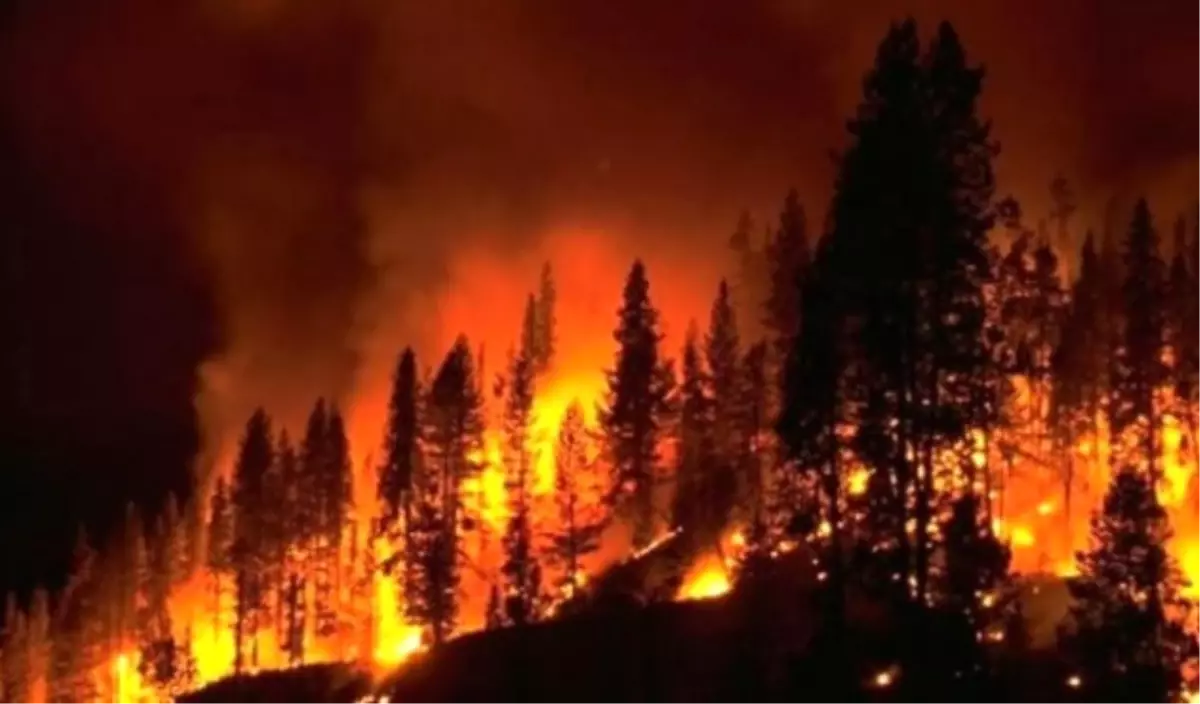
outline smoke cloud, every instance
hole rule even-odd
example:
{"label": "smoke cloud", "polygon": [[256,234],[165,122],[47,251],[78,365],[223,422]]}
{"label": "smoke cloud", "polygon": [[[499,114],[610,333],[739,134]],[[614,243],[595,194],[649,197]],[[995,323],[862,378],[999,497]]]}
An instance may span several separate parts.
{"label": "smoke cloud", "polygon": [[[178,354],[177,363],[195,367],[206,464],[228,449],[251,407],[262,404],[294,428],[318,393],[366,408],[364,426],[380,412],[380,388],[401,345],[416,344],[423,363],[432,366],[459,329],[492,346],[486,356],[497,363],[542,260],[554,260],[567,296],[605,343],[628,262],[643,255],[675,343],[692,315],[703,319],[722,270],[724,241],[744,206],[768,222],[789,185],[797,186],[817,223],[834,172],[829,150],[838,148],[864,72],[887,22],[911,11],[928,33],[941,17],[955,22],[973,59],[988,66],[985,107],[1004,149],[998,165],[1001,192],[1015,192],[1035,217],[1047,211],[1046,183],[1059,171],[1074,183],[1092,223],[1106,199],[1146,190],[1167,214],[1189,205],[1197,190],[1196,4],[1101,1],[1037,2],[830,2],[770,0],[697,3],[515,0],[397,3],[384,0],[114,0],[16,4],[4,34],[4,97],[20,165],[38,176],[44,200],[117,237],[132,237],[151,212],[164,257],[187,261],[212,298],[214,337],[199,355]],[[602,364],[606,353],[581,349],[569,353]],[[110,333],[143,340],[145,329]]]}

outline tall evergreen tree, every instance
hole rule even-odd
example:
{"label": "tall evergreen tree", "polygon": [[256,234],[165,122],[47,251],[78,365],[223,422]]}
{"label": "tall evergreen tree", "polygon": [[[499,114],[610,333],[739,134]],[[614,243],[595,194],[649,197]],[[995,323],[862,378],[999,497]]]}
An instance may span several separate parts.
{"label": "tall evergreen tree", "polygon": [[741,353],[737,319],[726,282],[721,280],[711,311],[708,331],[704,340],[704,358],[707,368],[708,395],[712,402],[713,483],[717,501],[715,518],[722,531],[734,509],[740,509],[738,498],[746,495],[745,476],[740,470],[744,463],[742,435],[745,431],[745,396],[740,361]]}
{"label": "tall evergreen tree", "polygon": [[1200,299],[1200,286],[1198,282],[1195,244],[1188,245],[1186,223],[1181,216],[1176,226],[1174,251],[1167,283],[1170,309],[1167,328],[1173,361],[1172,370],[1175,404],[1190,430],[1194,441],[1198,397],[1200,390],[1200,309],[1196,302]]}
{"label": "tall evergreen tree", "polygon": [[292,557],[292,532],[294,524],[293,509],[299,499],[293,491],[299,472],[299,459],[289,435],[285,429],[280,431],[275,454],[275,461],[266,480],[266,498],[263,517],[265,544],[264,592],[269,595],[269,609],[275,625],[277,643],[282,644],[286,639],[285,611],[286,593],[289,577],[297,568]]}
{"label": "tall evergreen tree", "polygon": [[[505,487],[508,506],[508,521],[503,539],[505,559],[501,569],[504,580],[504,605],[507,622],[521,626],[536,619],[541,587],[539,569],[533,543],[532,487],[535,465],[531,446],[534,421],[533,401],[535,392],[534,379],[536,361],[531,350],[524,344],[518,352],[510,356],[503,415]],[[530,297],[530,307],[532,311],[534,299]]]}
{"label": "tall evergreen tree", "polygon": [[[1070,531],[1076,473],[1074,449],[1082,438],[1090,438],[1093,448],[1098,444],[1099,420],[1106,392],[1109,341],[1104,338],[1103,283],[1093,234],[1088,232],[1081,250],[1079,276],[1072,288],[1071,301],[1064,318],[1062,332],[1052,361],[1054,385],[1051,406],[1051,416],[1063,461],[1064,509],[1064,524]],[[1092,456],[1091,461],[1096,462],[1099,458]],[[1067,544],[1072,544],[1068,533]]]}
{"label": "tall evergreen tree", "polygon": [[986,238],[993,219],[992,143],[987,124],[975,114],[983,71],[969,65],[953,28],[943,23],[922,58],[914,21],[893,27],[880,46],[875,66],[864,82],[864,100],[850,126],[853,143],[842,156],[831,214],[831,234],[840,260],[848,262],[837,283],[847,297],[864,378],[855,381],[861,406],[856,445],[879,479],[871,483],[875,512],[888,517],[900,565],[907,565],[917,603],[927,602],[933,545],[930,527],[943,506],[934,478],[947,470],[938,464],[941,452],[969,443],[969,425],[981,395],[987,356],[983,334],[985,307],[983,291],[990,274]]}
{"label": "tall evergreen tree", "polygon": [[1165,341],[1166,293],[1165,269],[1159,250],[1159,240],[1145,199],[1138,199],[1124,244],[1123,259],[1125,274],[1122,286],[1122,327],[1114,358],[1110,420],[1114,451],[1127,462],[1135,462],[1147,471],[1156,483],[1159,476],[1159,435],[1161,427],[1161,408],[1156,398],[1157,390],[1169,380],[1163,358]]}
{"label": "tall evergreen tree", "polygon": [[325,431],[325,458],[315,484],[319,501],[316,527],[319,532],[316,555],[319,568],[315,574],[314,613],[317,635],[324,637],[332,636],[337,632],[341,585],[340,580],[343,570],[342,557],[345,532],[352,503],[352,471],[349,446],[341,413],[336,406],[330,406]]}
{"label": "tall evergreen tree", "polygon": [[210,512],[207,530],[207,557],[206,561],[211,580],[211,612],[215,634],[222,630],[221,623],[224,612],[223,595],[225,591],[224,578],[233,571],[232,549],[234,538],[234,519],[229,488],[223,477],[218,477],[210,504]]}
{"label": "tall evergreen tree", "polygon": [[399,360],[394,374],[384,441],[384,461],[380,473],[378,496],[383,506],[383,529],[386,534],[391,525],[400,518],[406,522],[411,502],[413,482],[418,473],[419,451],[419,430],[418,401],[420,394],[415,355],[411,348],[405,348]]}
{"label": "tall evergreen tree", "polygon": [[779,224],[766,250],[766,258],[770,268],[769,283],[770,287],[766,303],[765,325],[777,347],[780,359],[786,355],[791,343],[799,328],[800,304],[800,282],[810,261],[810,247],[807,229],[807,219],[796,189],[790,189],[786,196],[780,216]]}
{"label": "tall evergreen tree", "polygon": [[599,416],[605,439],[605,452],[613,473],[612,500],[620,515],[632,522],[635,548],[647,545],[654,538],[655,516],[654,494],[659,472],[660,448],[665,429],[665,415],[669,413],[673,374],[659,355],[659,314],[649,299],[649,283],[643,263],[636,260],[625,283],[617,330],[613,334],[618,346],[614,367],[607,372],[607,395]]}
{"label": "tall evergreen tree", "polygon": [[742,211],[728,243],[734,260],[733,265],[736,274],[733,279],[731,291],[738,317],[746,327],[743,331],[747,339],[757,340],[761,337],[761,321],[767,298],[768,264],[764,247],[756,247],[752,239],[755,232],[755,225],[749,211]]}
{"label": "tall evergreen tree", "polygon": [[696,325],[692,323],[689,327],[681,358],[681,379],[678,391],[679,417],[675,456],[677,465],[675,473],[676,487],[672,509],[672,519],[674,526],[682,531],[687,541],[695,548],[714,543],[718,540],[725,500],[732,496],[732,488],[722,496],[718,492],[713,425],[714,408],[709,389],[709,382],[698,345]]}
{"label": "tall evergreen tree", "polygon": [[260,627],[264,598],[262,591],[262,574],[265,557],[261,513],[264,502],[265,481],[274,461],[274,442],[270,420],[263,409],[257,409],[247,422],[235,464],[232,497],[234,517],[231,559],[235,577],[235,671],[241,672],[246,663],[247,654],[251,657],[251,665],[256,667],[257,633]]}
{"label": "tall evergreen tree", "polygon": [[739,502],[745,510],[749,526],[745,534],[747,554],[768,555],[773,525],[780,523],[768,503],[768,479],[765,469],[774,466],[772,449],[765,435],[771,430],[768,411],[768,382],[766,366],[767,345],[760,341],[747,350],[740,363],[739,399],[738,403],[740,428],[737,435],[740,445],[738,449],[739,462],[738,466],[740,495]]}
{"label": "tall evergreen tree", "polygon": [[1183,579],[1166,546],[1170,533],[1165,512],[1157,499],[1152,482],[1145,473],[1126,466],[1115,474],[1101,508],[1092,519],[1090,550],[1078,556],[1080,574],[1067,583],[1073,602],[1071,609],[1072,626],[1063,643],[1082,669],[1082,680],[1095,695],[1118,701],[1176,701],[1183,686],[1184,665],[1197,661],[1197,641],[1185,628],[1192,606],[1181,594]]}
{"label": "tall evergreen tree", "polygon": [[557,323],[557,291],[550,262],[546,262],[541,271],[538,295],[536,301],[536,346],[533,350],[535,373],[544,374],[552,365],[557,345],[556,329]]}
{"label": "tall evergreen tree", "polygon": [[583,576],[582,559],[599,549],[599,540],[605,518],[600,498],[603,494],[601,483],[596,475],[596,465],[589,449],[589,440],[582,409],[577,401],[573,401],[565,412],[559,429],[554,456],[555,460],[555,503],[558,516],[558,530],[550,534],[550,561],[563,572],[557,584],[563,596],[572,597],[580,585]]}
{"label": "tall evergreen tree", "polygon": [[459,579],[459,546],[461,530],[470,524],[463,514],[462,482],[477,475],[482,468],[483,446],[483,422],[479,389],[467,340],[461,336],[443,362],[431,384],[425,401],[422,437],[426,459],[419,500],[415,506],[407,560],[406,612],[411,622],[428,626],[435,644],[440,644],[454,631],[458,614],[457,591]]}

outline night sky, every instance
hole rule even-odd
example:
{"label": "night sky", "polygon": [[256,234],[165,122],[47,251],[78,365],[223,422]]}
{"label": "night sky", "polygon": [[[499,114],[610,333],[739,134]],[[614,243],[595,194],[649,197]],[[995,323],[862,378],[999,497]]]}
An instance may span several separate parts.
{"label": "night sky", "polygon": [[[989,68],[983,101],[1004,150],[998,163],[999,191],[1016,193],[1031,213],[1046,211],[1046,184],[1059,171],[1073,182],[1093,223],[1108,200],[1147,191],[1165,222],[1194,201],[1197,190],[1197,10],[1195,2],[1103,0],[840,2],[765,0],[697,3],[527,0],[400,3],[384,0],[33,0],[5,5],[0,50],[3,322],[0,354],[0,589],[60,582],[77,523],[102,536],[130,498],[153,512],[168,490],[185,491],[204,428],[231,423],[247,404],[307,402],[317,389],[337,395],[360,362],[360,312],[382,300],[402,300],[444,284],[449,261],[464,246],[531,247],[552,222],[625,222],[612,236],[629,245],[717,251],[743,206],[769,217],[790,184],[818,213],[828,195],[832,160],[875,45],[890,20],[912,12],[927,32],[942,17],[955,23],[970,54]],[[196,407],[202,361],[236,353],[241,372],[223,382],[240,389],[233,408]]]}

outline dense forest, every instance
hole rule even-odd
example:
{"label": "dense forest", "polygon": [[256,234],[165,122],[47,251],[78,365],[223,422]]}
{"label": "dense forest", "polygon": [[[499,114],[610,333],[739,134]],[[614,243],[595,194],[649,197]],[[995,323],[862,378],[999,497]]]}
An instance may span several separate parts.
{"label": "dense forest", "polygon": [[992,165],[999,148],[978,108],[984,77],[947,23],[923,43],[913,21],[890,27],[865,78],[822,225],[816,227],[795,190],[765,228],[743,213],[729,238],[729,277],[715,282],[708,320],[690,323],[682,350],[665,349],[651,270],[635,260],[622,286],[603,398],[578,400],[553,413],[538,401],[556,363],[558,286],[549,263],[535,282],[501,371],[490,376],[468,329],[441,360],[419,360],[412,349],[398,350],[388,415],[369,466],[354,466],[343,411],[333,399],[316,399],[304,428],[281,428],[263,408],[247,419],[235,461],[195,500],[146,516],[130,505],[122,533],[100,546],[80,532],[71,579],[63,592],[8,599],[4,615],[0,691],[10,701],[160,701],[228,676],[330,661],[356,661],[386,672],[469,631],[519,628],[587,609],[588,594],[605,573],[671,542],[679,564],[665,584],[633,595],[643,603],[712,597],[756,587],[791,553],[812,557],[828,652],[850,656],[849,603],[862,595],[912,616],[907,629],[952,619],[967,629],[955,675],[986,682],[1000,654],[1028,647],[1030,625],[1018,595],[1023,578],[1036,572],[1066,579],[1070,602],[1055,645],[1073,669],[1069,685],[1100,699],[1178,700],[1196,693],[1197,436],[1200,413],[1197,214],[1153,214],[1144,199],[1090,231],[1076,222],[1077,197],[1064,177],[1049,179],[1054,210],[1030,225],[1015,200],[998,195]]}

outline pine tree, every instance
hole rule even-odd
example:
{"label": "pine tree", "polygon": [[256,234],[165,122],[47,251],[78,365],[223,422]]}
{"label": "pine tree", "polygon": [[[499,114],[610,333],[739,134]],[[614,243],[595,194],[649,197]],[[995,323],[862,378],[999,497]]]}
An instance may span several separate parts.
{"label": "pine tree", "polygon": [[420,496],[414,507],[413,524],[406,547],[406,614],[411,622],[425,625],[431,631],[433,643],[439,646],[454,631],[458,613],[459,552],[460,530],[470,525],[463,513],[462,483],[477,475],[482,468],[483,446],[483,424],[480,397],[468,342],[460,336],[439,369],[425,398],[422,436],[425,460]]}
{"label": "pine tree", "polygon": [[770,288],[766,303],[766,315],[764,324],[775,343],[780,359],[784,356],[799,328],[800,316],[800,283],[809,264],[810,256],[806,215],[796,190],[791,188],[786,196],[777,229],[765,252],[770,270],[769,282]]}
{"label": "pine tree", "polygon": [[738,498],[746,495],[745,476],[740,470],[744,463],[742,435],[745,431],[744,412],[744,394],[740,365],[740,345],[737,320],[726,282],[721,280],[711,311],[709,326],[704,342],[704,358],[707,368],[707,394],[712,402],[713,482],[715,518],[717,530],[724,530],[734,510],[739,509]]}
{"label": "pine tree", "polygon": [[644,265],[636,260],[625,283],[617,330],[613,333],[618,346],[614,367],[607,372],[607,395],[599,417],[605,440],[605,452],[613,473],[612,501],[618,512],[633,524],[634,546],[640,549],[654,538],[655,520],[654,494],[659,472],[660,451],[659,447],[664,435],[665,417],[670,411],[670,396],[673,384],[669,366],[663,363],[659,354],[658,312],[649,300],[649,285]]}
{"label": "pine tree", "polygon": [[755,230],[755,225],[749,211],[742,211],[729,241],[729,247],[734,259],[734,269],[736,273],[731,288],[738,319],[748,326],[744,331],[747,339],[757,339],[761,337],[760,320],[763,316],[767,296],[764,284],[768,280],[765,252],[755,248],[751,238]]}
{"label": "pine tree", "polygon": [[712,399],[709,394],[709,382],[698,347],[696,326],[693,322],[689,327],[681,358],[681,382],[678,390],[679,412],[678,433],[675,453],[677,465],[675,473],[676,488],[672,509],[672,519],[675,528],[680,529],[694,549],[717,542],[725,507],[724,499],[733,493],[728,493],[723,496],[718,493],[713,421],[714,412]]}
{"label": "pine tree", "polygon": [[575,400],[567,408],[560,426],[555,449],[555,503],[558,515],[557,530],[550,535],[550,558],[553,565],[563,571],[557,587],[565,598],[572,597],[580,585],[583,575],[582,560],[599,548],[599,541],[605,518],[600,498],[603,494],[601,483],[596,475],[596,463],[591,455],[582,407]]}
{"label": "pine tree", "polygon": [[341,413],[336,406],[331,406],[328,413],[324,444],[325,455],[316,478],[316,489],[318,498],[316,558],[319,568],[315,575],[314,614],[317,636],[332,637],[338,629],[337,617],[340,605],[340,578],[343,566],[341,561],[344,533],[352,503],[352,471],[348,442]]}
{"label": "pine tree", "polygon": [[768,386],[766,367],[767,346],[759,341],[748,349],[740,364],[739,400],[738,404],[740,428],[738,438],[741,444],[738,450],[740,486],[742,491],[739,501],[746,508],[749,527],[745,534],[746,542],[745,553],[749,556],[768,557],[770,550],[772,527],[781,523],[767,502],[767,477],[763,469],[775,465],[769,458],[773,454],[765,437],[770,428],[767,406]]}
{"label": "pine tree", "polygon": [[1182,216],[1176,225],[1174,251],[1167,286],[1170,303],[1170,313],[1167,327],[1173,360],[1172,371],[1175,401],[1178,412],[1185,420],[1193,437],[1196,431],[1196,409],[1200,399],[1200,340],[1200,314],[1197,302],[1200,298],[1200,285],[1198,281],[1196,251],[1187,243],[1186,224]]}
{"label": "pine tree", "polygon": [[548,371],[554,360],[557,344],[556,332],[557,320],[556,308],[557,304],[557,291],[550,262],[546,262],[541,271],[538,296],[536,303],[536,345],[533,349],[536,374],[541,375]]}
{"label": "pine tree", "polygon": [[[1075,482],[1075,448],[1081,439],[1090,438],[1093,447],[1098,444],[1098,422],[1106,392],[1105,387],[1108,368],[1108,340],[1104,339],[1103,318],[1103,283],[1093,236],[1090,232],[1086,235],[1080,257],[1079,277],[1073,285],[1058,344],[1052,362],[1054,385],[1051,404],[1051,417],[1060,451],[1063,455],[1064,525],[1070,530],[1073,507],[1073,489]],[[1071,545],[1071,537],[1068,532],[1066,544]],[[1096,462],[1099,458],[1092,456],[1091,461]]]}
{"label": "pine tree", "polygon": [[[257,409],[248,421],[242,438],[234,468],[234,480],[232,490],[232,503],[234,515],[231,560],[235,575],[236,617],[234,626],[235,642],[235,670],[240,673],[246,662],[245,646],[250,645],[252,657],[257,651],[257,633],[260,628],[264,596],[262,592],[262,574],[264,563],[263,523],[261,519],[266,478],[274,462],[274,443],[270,420],[262,409]],[[252,667],[257,664],[251,657]]]}
{"label": "pine tree", "polygon": [[[840,294],[840,263],[836,240],[822,240],[809,275],[803,284],[801,327],[785,360],[781,408],[776,429],[790,467],[798,472],[801,486],[809,490],[792,509],[801,520],[797,524],[806,539],[813,541],[816,525],[828,526],[827,539],[818,544],[818,552],[826,575],[830,632],[837,632],[844,618],[845,560],[843,553],[845,530],[845,479],[848,450],[845,430],[851,417],[850,395],[846,385],[851,377],[844,302]],[[871,535],[871,550],[888,551],[893,539],[887,532]],[[878,578],[887,583],[893,568],[887,564]]]}
{"label": "pine tree", "polygon": [[1138,199],[1124,245],[1124,267],[1126,274],[1122,284],[1123,323],[1114,359],[1110,421],[1114,449],[1128,461],[1145,468],[1154,482],[1158,481],[1159,434],[1161,427],[1161,409],[1155,394],[1168,378],[1163,356],[1165,341],[1166,291],[1164,266],[1160,255],[1158,238],[1146,200]]}
{"label": "pine tree", "polygon": [[292,530],[294,524],[293,509],[299,499],[294,493],[294,485],[299,472],[299,460],[294,446],[286,429],[281,429],[277,442],[274,463],[267,477],[263,520],[265,539],[264,593],[270,594],[269,607],[275,626],[277,642],[282,644],[287,639],[286,614],[286,595],[290,575],[295,569],[291,556]]}
{"label": "pine tree", "polygon": [[[515,625],[522,625],[536,619],[541,585],[535,579],[538,569],[533,547],[533,538],[531,497],[534,466],[534,458],[531,451],[532,431],[535,422],[533,413],[535,360],[530,349],[524,346],[510,358],[503,415],[505,484],[509,519],[503,539],[505,559],[501,570],[504,580],[504,604],[507,621]],[[535,301],[530,297],[530,311]]]}
{"label": "pine tree", "polygon": [[214,633],[219,633],[224,612],[223,597],[225,589],[223,578],[233,571],[232,553],[234,520],[229,489],[223,477],[218,477],[210,504],[210,511],[207,529],[207,565],[212,581],[211,590],[213,626]]}
{"label": "pine tree", "polygon": [[1197,642],[1185,627],[1192,607],[1181,594],[1183,579],[1166,546],[1170,535],[1167,518],[1147,474],[1127,465],[1114,475],[1102,507],[1092,518],[1091,550],[1078,556],[1080,574],[1067,583],[1073,602],[1071,609],[1072,629],[1065,634],[1064,645],[1082,669],[1082,680],[1094,695],[1120,701],[1176,701],[1182,687],[1184,665],[1197,659]]}
{"label": "pine tree", "polygon": [[914,21],[894,26],[880,46],[875,66],[864,82],[864,100],[850,126],[853,143],[842,156],[831,214],[830,231],[841,265],[837,282],[854,322],[854,348],[861,357],[861,379],[856,379],[857,449],[876,475],[868,490],[876,520],[885,518],[901,565],[910,566],[915,601],[927,602],[933,548],[931,527],[946,499],[936,489],[935,477],[948,471],[938,463],[941,452],[969,443],[969,424],[979,405],[988,362],[984,336],[984,289],[990,275],[986,238],[993,219],[992,143],[987,124],[975,114],[983,71],[969,65],[954,30],[944,22],[922,58]]}
{"label": "pine tree", "polygon": [[383,506],[383,532],[388,533],[391,527],[398,519],[402,519],[401,526],[406,524],[412,497],[413,481],[418,474],[419,450],[419,429],[418,402],[420,391],[417,375],[415,355],[411,348],[406,348],[400,358],[394,376],[384,443],[384,462],[380,472],[378,496]]}

